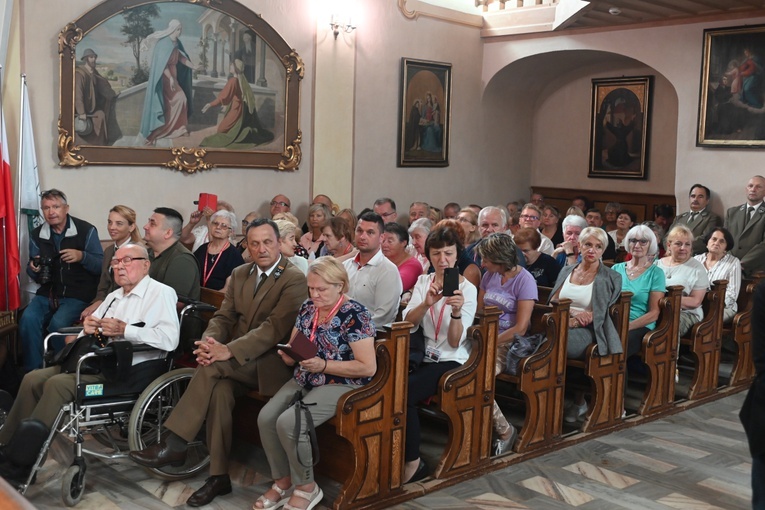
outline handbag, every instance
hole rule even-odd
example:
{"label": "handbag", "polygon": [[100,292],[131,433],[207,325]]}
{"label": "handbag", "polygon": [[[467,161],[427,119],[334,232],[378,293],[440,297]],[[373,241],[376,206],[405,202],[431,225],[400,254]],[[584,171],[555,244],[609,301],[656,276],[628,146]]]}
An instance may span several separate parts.
{"label": "handbag", "polygon": [[[51,365],[57,365],[61,366],[61,372],[70,374],[76,372],[79,359],[84,355],[106,346],[108,342],[108,338],[104,338],[97,330],[94,334],[85,335],[68,344],[52,358]],[[84,375],[93,375],[101,373],[101,360],[97,357],[84,360],[81,366],[80,373]]]}
{"label": "handbag", "polygon": [[302,390],[297,390],[288,406],[294,406],[295,412],[295,424],[294,437],[299,440],[301,433],[301,423],[300,414],[301,410],[305,412],[306,417],[307,431],[311,447],[313,460],[311,465],[305,464],[301,458],[299,448],[297,448],[298,443],[296,441],[297,455],[298,462],[304,467],[308,468],[316,466],[318,464],[320,457],[318,442],[312,417],[309,407],[317,404],[308,404],[303,401],[303,395]]}
{"label": "handbag", "polygon": [[517,334],[514,335],[515,341],[510,345],[507,356],[506,365],[506,373],[513,375],[517,375],[518,364],[522,359],[532,355],[537,351],[546,338],[544,334],[539,333],[528,336],[524,336]]}

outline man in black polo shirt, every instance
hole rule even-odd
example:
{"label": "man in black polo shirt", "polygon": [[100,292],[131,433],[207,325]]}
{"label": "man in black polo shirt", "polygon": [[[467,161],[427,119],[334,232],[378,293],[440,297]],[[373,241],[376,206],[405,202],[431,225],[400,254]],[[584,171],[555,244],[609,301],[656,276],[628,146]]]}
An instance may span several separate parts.
{"label": "man in black polo shirt", "polygon": [[152,261],[149,273],[150,277],[173,288],[176,292],[179,298],[188,298],[199,301],[200,296],[200,277],[198,264],[193,254],[179,242],[183,221],[182,217],[179,212],[170,208],[160,207],[155,209],[144,228],[145,235],[144,239],[149,248]]}
{"label": "man in black polo shirt", "polygon": [[23,312],[19,325],[19,331],[22,342],[24,368],[27,372],[43,366],[43,338],[46,331],[53,331],[70,326],[78,320],[81,313],[95,297],[101,271],[103,252],[96,228],[89,223],[69,215],[69,207],[65,194],[56,188],[41,193],[41,206],[45,222],[31,233],[29,243],[30,261],[27,268],[28,275],[40,285],[34,298]]}

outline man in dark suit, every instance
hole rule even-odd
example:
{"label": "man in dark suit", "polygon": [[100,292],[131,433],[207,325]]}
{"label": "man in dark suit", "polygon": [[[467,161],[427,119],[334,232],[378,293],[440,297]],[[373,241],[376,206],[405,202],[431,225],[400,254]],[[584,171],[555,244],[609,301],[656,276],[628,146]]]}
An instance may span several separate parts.
{"label": "man in dark suit", "polygon": [[307,283],[302,271],[281,256],[278,228],[270,219],[257,219],[247,227],[247,247],[254,263],[241,266],[233,271],[220,311],[215,312],[195,350],[199,365],[186,391],[165,423],[171,433],[165,440],[143,450],[130,452],[130,457],[139,464],[154,468],[186,462],[187,443],[193,441],[206,420],[207,446],[211,457],[210,476],[204,486],[189,497],[187,505],[195,507],[209,504],[216,496],[231,493],[228,463],[232,440],[232,413],[236,397],[253,388],[270,397],[288,380],[292,372],[276,354],[275,344],[288,342],[300,307],[307,297]]}
{"label": "man in dark suit", "polygon": [[740,413],[740,418],[746,433],[752,458],[752,506],[754,510],[765,510],[765,435],[763,431],[765,427],[765,282],[761,282],[756,288],[753,297],[752,322],[752,345],[753,359],[756,371],[756,377],[748,393]]}
{"label": "man in dark suit", "polygon": [[723,225],[722,218],[708,209],[708,205],[711,195],[709,188],[701,184],[694,184],[691,188],[689,194],[690,211],[684,213],[676,217],[669,230],[676,225],[681,224],[685,225],[694,233],[694,238],[692,247],[694,255],[702,253],[706,251],[706,247],[704,240],[707,234],[715,229]]}
{"label": "man in dark suit", "polygon": [[733,236],[735,245],[730,252],[740,259],[744,275],[748,277],[759,271],[765,271],[765,205],[763,201],[765,194],[765,177],[757,175],[751,178],[747,185],[747,201],[743,205],[728,209],[725,222],[725,226]]}

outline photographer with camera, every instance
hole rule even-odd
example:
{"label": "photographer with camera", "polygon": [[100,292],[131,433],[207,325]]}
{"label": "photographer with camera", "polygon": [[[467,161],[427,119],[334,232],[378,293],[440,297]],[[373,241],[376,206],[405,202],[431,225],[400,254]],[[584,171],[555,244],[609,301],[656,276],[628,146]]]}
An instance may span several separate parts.
{"label": "photographer with camera", "polygon": [[20,319],[19,328],[22,346],[24,368],[26,372],[42,367],[43,357],[43,339],[46,331],[53,331],[73,325],[95,296],[102,267],[103,253],[96,227],[68,214],[69,208],[65,194],[56,188],[41,193],[41,208],[46,222],[31,233],[29,243],[30,261],[26,272],[40,285],[35,297],[25,309]]}

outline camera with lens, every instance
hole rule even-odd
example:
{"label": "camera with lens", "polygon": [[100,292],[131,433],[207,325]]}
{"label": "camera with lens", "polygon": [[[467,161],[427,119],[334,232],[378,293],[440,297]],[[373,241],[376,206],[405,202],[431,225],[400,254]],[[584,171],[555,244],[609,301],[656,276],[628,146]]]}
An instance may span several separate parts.
{"label": "camera with lens", "polygon": [[53,262],[56,257],[51,257],[39,256],[34,258],[35,265],[40,269],[38,275],[38,284],[43,285],[50,283],[53,279]]}

